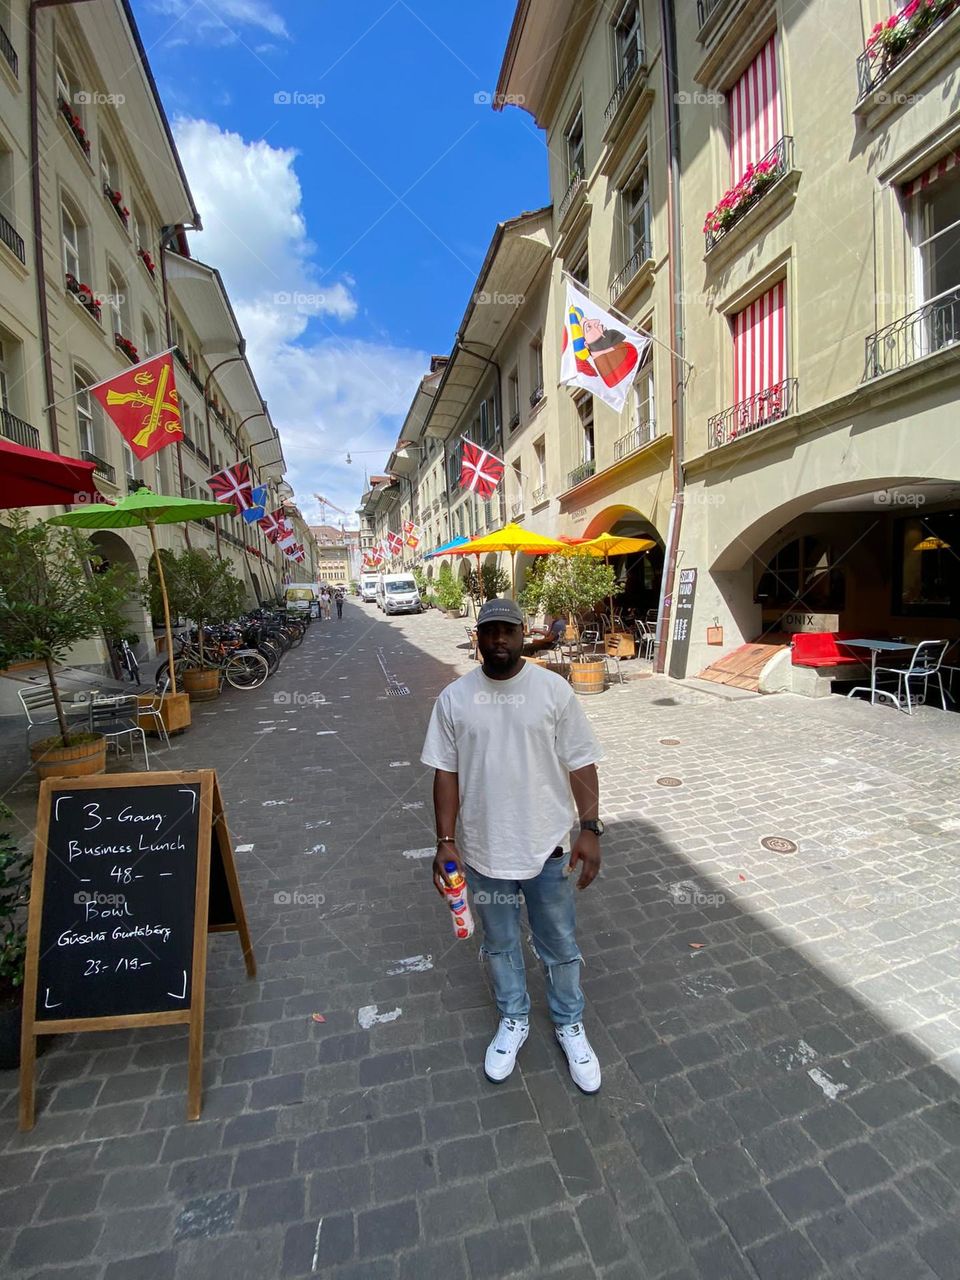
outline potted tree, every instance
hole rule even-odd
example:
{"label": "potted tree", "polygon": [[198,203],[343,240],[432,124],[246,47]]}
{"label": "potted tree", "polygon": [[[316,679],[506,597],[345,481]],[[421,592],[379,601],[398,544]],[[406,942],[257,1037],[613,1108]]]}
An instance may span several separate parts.
{"label": "potted tree", "polygon": [[444,564],[441,568],[436,593],[438,604],[445,612],[448,618],[459,619],[462,615],[464,596],[464,585],[461,579],[453,574],[449,564]]}
{"label": "potted tree", "polygon": [[503,595],[510,587],[510,575],[496,565],[483,565],[479,574],[472,568],[468,573],[466,579],[466,589],[478,613],[484,601]]}
{"label": "potted tree", "polygon": [[[567,616],[569,626],[573,626],[573,614],[592,605],[597,600],[612,593],[615,580],[614,568],[593,556],[583,553],[555,554],[543,558],[547,561],[539,582],[539,605],[554,616]],[[585,655],[572,661],[570,677],[571,686],[579,693],[601,693],[605,686],[605,665],[602,656]]]}
{"label": "potted tree", "polygon": [[27,939],[26,934],[28,897],[31,871],[31,858],[19,850],[10,833],[14,814],[0,801],[0,1070],[14,1069],[19,1065],[20,1035],[23,986]]}
{"label": "potted tree", "polygon": [[121,609],[139,589],[135,575],[121,567],[107,565],[81,534],[44,523],[30,524],[24,510],[16,510],[0,533],[0,670],[16,662],[42,661],[46,669],[59,730],[57,734],[33,743],[30,751],[38,776],[81,776],[106,770],[106,738],[68,726],[54,666],[65,659],[71,647],[100,633],[120,634],[126,629]]}
{"label": "potted tree", "polygon": [[208,701],[218,697],[220,690],[220,665],[215,655],[205,648],[204,627],[232,620],[244,611],[245,593],[242,582],[236,577],[228,563],[200,550],[187,550],[164,562],[165,575],[169,570],[168,593],[172,610],[192,620],[198,630],[198,661],[185,669],[182,678],[184,688],[192,701]]}

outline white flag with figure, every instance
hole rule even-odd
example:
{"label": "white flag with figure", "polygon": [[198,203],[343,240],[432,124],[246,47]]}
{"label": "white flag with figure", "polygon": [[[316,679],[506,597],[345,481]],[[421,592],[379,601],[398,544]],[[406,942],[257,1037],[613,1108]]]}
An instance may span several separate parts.
{"label": "white flag with figure", "polygon": [[634,331],[595,304],[568,281],[564,326],[561,345],[560,380],[562,385],[589,390],[617,412],[622,410],[631,386],[651,344],[650,336]]}

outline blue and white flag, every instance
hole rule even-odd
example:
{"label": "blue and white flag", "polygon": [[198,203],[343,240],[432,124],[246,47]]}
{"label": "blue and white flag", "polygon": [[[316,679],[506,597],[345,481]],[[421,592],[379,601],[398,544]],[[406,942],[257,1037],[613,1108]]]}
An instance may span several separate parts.
{"label": "blue and white flag", "polygon": [[250,499],[252,505],[248,507],[241,512],[243,518],[246,523],[252,523],[264,518],[267,499],[267,486],[253,487]]}

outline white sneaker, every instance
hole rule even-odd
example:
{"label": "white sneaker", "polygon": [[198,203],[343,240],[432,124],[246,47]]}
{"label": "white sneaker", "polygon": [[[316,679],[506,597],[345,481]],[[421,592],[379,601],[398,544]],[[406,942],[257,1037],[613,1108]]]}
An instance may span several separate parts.
{"label": "white sneaker", "polygon": [[518,1052],[524,1043],[529,1033],[528,1021],[502,1017],[498,1029],[486,1052],[484,1067],[487,1078],[492,1082],[502,1082],[513,1072]]}
{"label": "white sneaker", "polygon": [[592,1094],[598,1092],[601,1085],[601,1073],[599,1061],[586,1036],[581,1022],[565,1026],[556,1026],[555,1031],[557,1039],[567,1058],[572,1079],[577,1086],[583,1093]]}

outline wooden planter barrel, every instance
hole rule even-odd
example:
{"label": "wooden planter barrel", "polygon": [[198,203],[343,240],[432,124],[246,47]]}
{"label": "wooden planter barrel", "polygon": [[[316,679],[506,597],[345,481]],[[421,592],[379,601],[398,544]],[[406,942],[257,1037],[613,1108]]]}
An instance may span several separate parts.
{"label": "wooden planter barrel", "polygon": [[191,701],[202,702],[214,700],[220,696],[220,671],[216,668],[199,668],[185,671],[182,677],[183,686]]}
{"label": "wooden planter barrel", "polygon": [[41,779],[57,777],[77,777],[106,772],[106,738],[99,737],[93,741],[81,743],[67,747],[59,746],[50,746],[43,742],[33,744],[30,749],[31,758],[36,772]]}
{"label": "wooden planter barrel", "polygon": [[[175,695],[168,693],[163,696],[161,706],[161,717],[169,737],[183,732],[191,726],[190,698],[186,692],[179,692]],[[139,726],[149,735],[160,737],[154,718],[145,716],[138,719]],[[140,701],[144,704],[152,703],[153,699],[148,695],[141,695]]]}
{"label": "wooden planter barrel", "polygon": [[570,683],[575,692],[580,694],[589,695],[603,693],[605,686],[605,666],[603,660],[574,660],[570,667]]}

